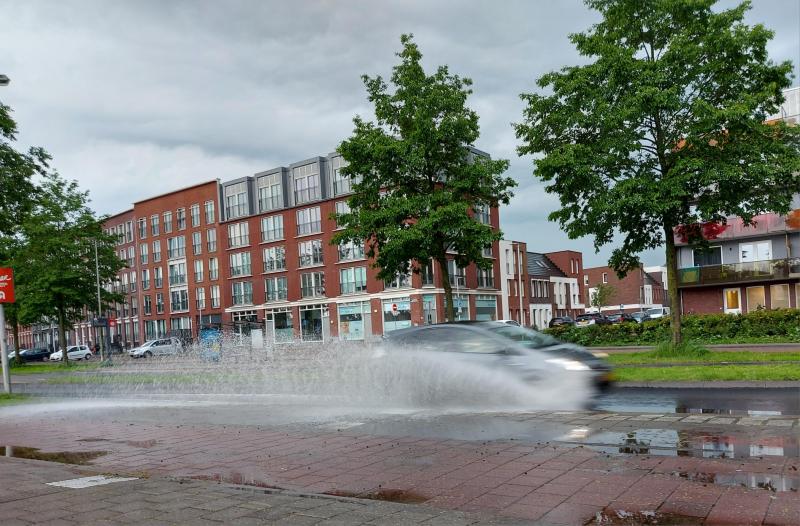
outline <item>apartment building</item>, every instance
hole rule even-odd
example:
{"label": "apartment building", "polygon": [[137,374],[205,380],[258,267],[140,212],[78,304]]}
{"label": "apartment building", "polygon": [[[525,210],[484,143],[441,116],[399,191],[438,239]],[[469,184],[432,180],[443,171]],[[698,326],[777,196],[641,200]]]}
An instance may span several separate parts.
{"label": "apartment building", "polygon": [[546,328],[553,317],[562,316],[569,316],[574,317],[585,312],[585,306],[583,302],[584,294],[579,277],[583,270],[582,253],[575,251],[558,251],[560,252],[545,253],[527,252],[528,262],[527,266],[530,298],[529,304],[530,318],[537,328]]}
{"label": "apartment building", "polygon": [[[618,278],[616,272],[608,266],[601,266],[584,269],[584,285],[587,290],[587,312],[596,312],[600,311],[604,313],[635,312],[657,307],[668,306],[664,281],[665,267],[642,267],[629,273],[622,279]],[[613,292],[608,305],[604,305],[601,309],[591,306],[592,299],[596,293],[597,287],[602,284],[612,287]]]}
{"label": "apartment building", "polygon": [[525,326],[529,326],[532,319],[529,312],[530,294],[526,293],[528,278],[528,255],[526,243],[517,241],[501,240],[499,246],[500,287],[502,302],[502,319],[514,320]]}

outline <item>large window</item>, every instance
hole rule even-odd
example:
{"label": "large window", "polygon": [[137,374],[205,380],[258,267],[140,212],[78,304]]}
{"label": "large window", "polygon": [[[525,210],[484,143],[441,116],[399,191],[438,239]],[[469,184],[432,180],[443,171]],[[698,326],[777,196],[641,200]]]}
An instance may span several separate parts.
{"label": "large window", "polygon": [[219,267],[217,258],[209,258],[209,279],[214,280],[218,279],[219,275]]}
{"label": "large window", "polygon": [[184,230],[186,227],[186,213],[185,208],[180,208],[176,210],[176,214],[177,230]]}
{"label": "large window", "polygon": [[285,250],[285,246],[277,246],[263,249],[263,272],[272,272],[286,269]]}
{"label": "large window", "polygon": [[340,269],[340,294],[349,294],[366,292],[367,286],[367,278],[366,267],[353,267]]}
{"label": "large window", "polygon": [[325,297],[325,285],[324,272],[311,272],[301,274],[301,294],[303,298],[321,297]]}
{"label": "large window", "polygon": [[144,265],[148,263],[148,247],[147,243],[144,243],[139,245],[140,253],[140,263]]}
{"label": "large window", "polygon": [[147,229],[146,218],[140,218],[137,220],[138,228],[138,236],[140,240],[145,239],[147,236]]}
{"label": "large window", "polygon": [[310,240],[298,244],[299,252],[299,266],[304,267],[323,264],[323,249],[321,240]]}
{"label": "large window", "polygon": [[772,259],[771,241],[762,241],[758,242],[741,243],[739,246],[740,256],[740,261],[743,262],[764,261]]}
{"label": "large window", "polygon": [[171,307],[171,312],[180,312],[188,310],[188,291],[184,289],[180,290],[171,291],[170,295]]}
{"label": "large window", "polygon": [[160,262],[161,260],[161,245],[160,240],[155,240],[152,242],[153,254],[153,262]]}
{"label": "large window", "polygon": [[232,219],[248,215],[247,183],[244,181],[232,185],[226,186],[224,190],[225,202],[225,213],[227,219]]}
{"label": "large window", "polygon": [[448,268],[449,279],[451,286],[458,287],[465,287],[466,283],[465,268],[458,267],[455,260],[448,260],[447,264]]}
{"label": "large window", "polygon": [[427,265],[423,267],[420,273],[422,281],[422,286],[430,286],[434,285],[434,272],[433,268],[434,263],[432,262]]}
{"label": "large window", "polygon": [[197,203],[192,204],[190,208],[191,222],[192,227],[196,227],[200,226],[200,205]]}
{"label": "large window", "polygon": [[249,224],[246,222],[237,223],[228,225],[228,248],[234,248],[249,245]]}
{"label": "large window", "polygon": [[252,288],[252,282],[246,281],[242,282],[236,282],[232,284],[233,301],[232,301],[233,305],[249,305],[253,303]]}
{"label": "large window", "polygon": [[[343,215],[348,214],[352,211],[347,201],[337,201],[335,204],[335,211],[337,215]],[[337,220],[337,228],[342,228],[342,225],[339,224]]]}
{"label": "large window", "polygon": [[172,232],[172,213],[173,212],[169,211],[163,213],[163,217],[164,233],[168,233]]}
{"label": "large window", "polygon": [[198,255],[202,253],[202,234],[199,230],[192,233],[192,238],[193,254]]}
{"label": "large window", "polygon": [[315,162],[303,166],[297,167],[293,169],[295,204],[302,204],[311,201],[316,200],[320,198],[320,180],[318,166]]}
{"label": "large window", "polygon": [[196,307],[199,311],[206,308],[205,292],[204,288],[201,287],[196,289]]}
{"label": "large window", "polygon": [[493,268],[485,270],[483,269],[478,269],[477,275],[478,281],[478,287],[485,288],[494,288],[494,275]]}
{"label": "large window", "polygon": [[213,224],[215,220],[215,208],[214,201],[207,201],[204,203],[205,213],[205,218],[206,224]]}
{"label": "large window", "polygon": [[176,236],[168,239],[168,258],[171,259],[185,257],[185,236]]}
{"label": "large window", "polygon": [[155,288],[161,288],[163,285],[163,268],[161,267],[155,267],[154,270],[154,284]]}
{"label": "large window", "polygon": [[474,218],[479,222],[486,225],[490,224],[490,208],[486,205],[476,205],[474,208]]}
{"label": "large window", "polygon": [[748,312],[753,312],[762,309],[766,307],[765,292],[765,288],[761,285],[756,287],[749,287],[746,289],[747,305]]}
{"label": "large window", "polygon": [[163,294],[161,293],[157,293],[156,296],[156,313],[161,315],[164,311],[164,305]]}
{"label": "large window", "polygon": [[151,315],[152,313],[152,300],[150,295],[147,295],[143,296],[143,314],[146,315]]}
{"label": "large window", "polygon": [[790,302],[789,285],[787,284],[770,285],[770,307],[773,309],[786,308],[790,308]]}
{"label": "large window", "polygon": [[721,247],[717,246],[713,247],[709,247],[707,250],[699,249],[693,249],[694,266],[698,267],[707,266],[714,266],[722,264],[722,252]]}
{"label": "large window", "polygon": [[411,327],[411,307],[409,298],[398,298],[396,299],[384,299],[382,303],[384,332]]}
{"label": "large window", "polygon": [[301,209],[296,211],[297,235],[303,235],[321,232],[321,224],[320,207],[310,207],[312,208]]}
{"label": "large window", "polygon": [[241,252],[230,254],[230,271],[231,277],[243,276],[251,274],[251,257],[250,252]]}
{"label": "large window", "polygon": [[145,268],[143,268],[141,273],[142,285],[142,289],[145,290],[149,290],[150,286],[150,278],[149,269]]}
{"label": "large window", "polygon": [[259,212],[264,212],[284,207],[282,187],[282,178],[281,173],[276,173],[270,175],[259,177],[257,181],[258,204]]}
{"label": "large window", "polygon": [[287,277],[275,277],[265,279],[265,286],[266,300],[267,302],[287,300],[288,294]]}
{"label": "large window", "polygon": [[151,221],[151,236],[155,236],[159,235],[159,216],[157,215],[152,215],[150,219]]}
{"label": "large window", "polygon": [[170,286],[180,285],[184,285],[187,283],[186,266],[186,262],[181,262],[177,263],[173,263],[169,264],[169,282]]}
{"label": "large window", "polygon": [[411,278],[410,274],[406,273],[400,273],[393,279],[385,282],[385,289],[406,288],[411,287]]}
{"label": "large window", "polygon": [[204,267],[202,259],[198,259],[194,261],[194,279],[195,283],[199,283],[203,281],[204,277]]}
{"label": "large window", "polygon": [[217,248],[217,241],[216,230],[212,228],[206,231],[207,247],[207,252],[215,252]]}
{"label": "large window", "polygon": [[476,320],[483,321],[488,321],[495,320],[497,314],[496,297],[492,296],[477,296],[476,301]]}
{"label": "large window", "polygon": [[220,293],[218,285],[214,285],[210,287],[211,308],[220,308]]}
{"label": "large window", "polygon": [[272,215],[274,216],[263,217],[261,220],[261,238],[262,242],[269,242],[284,239],[283,226],[283,215]]}
{"label": "large window", "polygon": [[339,245],[338,249],[339,261],[348,261],[352,260],[363,259],[365,256],[364,244],[362,243],[345,242]]}

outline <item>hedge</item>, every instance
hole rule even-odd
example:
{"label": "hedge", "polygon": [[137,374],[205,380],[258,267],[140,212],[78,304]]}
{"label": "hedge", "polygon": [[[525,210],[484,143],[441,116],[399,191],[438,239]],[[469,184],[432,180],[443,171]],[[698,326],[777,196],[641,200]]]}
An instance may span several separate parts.
{"label": "hedge", "polygon": [[[800,342],[800,309],[778,309],[776,310],[763,310],[741,315],[727,314],[683,315],[683,334],[685,339],[711,344],[716,343]],[[625,323],[610,325],[593,325],[586,327],[559,326],[543,331],[562,340],[586,346],[655,344],[670,339],[669,318],[665,317],[640,323]]]}

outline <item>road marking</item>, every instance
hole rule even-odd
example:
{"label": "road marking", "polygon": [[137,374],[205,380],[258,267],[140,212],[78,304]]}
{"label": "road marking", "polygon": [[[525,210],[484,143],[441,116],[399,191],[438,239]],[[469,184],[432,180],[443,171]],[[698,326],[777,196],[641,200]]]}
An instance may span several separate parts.
{"label": "road marking", "polygon": [[136,480],[138,478],[110,477],[102,476],[102,475],[100,476],[94,476],[47,483],[47,485],[76,489],[82,489],[106,484]]}

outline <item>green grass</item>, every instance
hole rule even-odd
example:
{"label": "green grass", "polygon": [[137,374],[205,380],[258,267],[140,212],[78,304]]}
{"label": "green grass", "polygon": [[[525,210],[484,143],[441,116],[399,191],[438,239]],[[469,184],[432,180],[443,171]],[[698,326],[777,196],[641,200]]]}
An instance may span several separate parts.
{"label": "green grass", "polygon": [[[730,337],[708,338],[696,340],[700,345],[727,345],[750,344],[795,344],[799,343],[796,336],[776,336],[744,337],[741,336],[737,337]],[[657,344],[650,341],[636,342],[632,342],[628,340],[617,340],[588,345],[588,347],[597,347],[601,348],[616,347],[656,346]]]}
{"label": "green grass", "polygon": [[10,373],[14,375],[52,373],[58,373],[77,372],[96,369],[102,365],[98,362],[87,362],[83,361],[79,362],[70,361],[68,366],[64,366],[61,362],[57,363],[27,363],[20,366],[15,366],[10,369]]}
{"label": "green grass", "polygon": [[631,367],[622,368],[614,370],[615,378],[621,382],[656,382],[679,381],[795,381],[800,380],[800,365],[790,364],[770,364],[766,365],[741,365],[725,366],[713,365],[681,366],[658,368],[643,368]]}
{"label": "green grass", "polygon": [[9,405],[20,403],[25,401],[30,398],[28,395],[20,394],[10,394],[2,393],[0,396],[0,406]]}
{"label": "green grass", "polygon": [[721,351],[711,352],[702,356],[678,356],[658,355],[653,352],[643,352],[620,354],[611,354],[605,359],[613,365],[629,365],[659,363],[706,363],[710,364],[724,362],[764,362],[787,361],[800,361],[800,352],[784,352]]}

